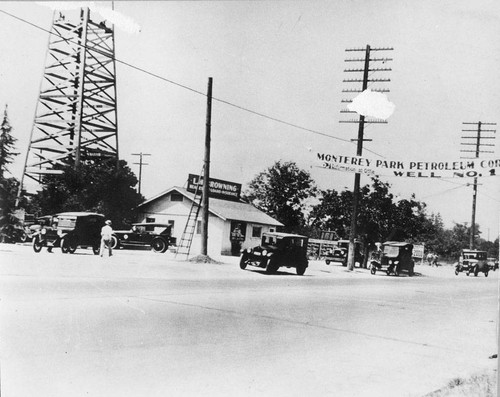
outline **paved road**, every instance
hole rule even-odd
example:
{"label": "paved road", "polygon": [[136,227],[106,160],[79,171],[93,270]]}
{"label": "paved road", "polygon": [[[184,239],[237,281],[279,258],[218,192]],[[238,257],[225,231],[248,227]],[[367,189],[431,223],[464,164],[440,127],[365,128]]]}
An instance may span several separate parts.
{"label": "paved road", "polygon": [[75,255],[42,252],[35,255],[28,246],[0,245],[0,337],[2,397],[23,396],[121,396],[420,396],[447,384],[450,379],[494,368],[497,363],[488,357],[496,352],[496,330],[498,314],[498,272],[479,277],[455,276],[449,267],[432,268],[418,265],[416,277],[390,277],[380,274],[373,276],[361,268],[349,273],[342,266],[313,262],[303,277],[285,269],[275,276],[238,268],[236,258],[224,258],[222,264],[206,264],[177,261],[170,255],[139,251],[119,251],[111,258],[100,258],[80,249]]}

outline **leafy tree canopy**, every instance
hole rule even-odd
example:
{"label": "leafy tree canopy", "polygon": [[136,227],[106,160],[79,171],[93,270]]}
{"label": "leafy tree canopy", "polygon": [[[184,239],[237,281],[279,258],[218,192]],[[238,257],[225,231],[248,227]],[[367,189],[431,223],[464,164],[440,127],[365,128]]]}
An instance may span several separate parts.
{"label": "leafy tree canopy", "polygon": [[117,166],[115,160],[111,160],[106,163],[84,163],[76,170],[68,166],[63,168],[64,173],[60,175],[49,175],[44,177],[42,190],[34,197],[32,205],[39,208],[42,214],[52,214],[67,211],[92,211],[101,213],[113,221],[114,227],[122,227],[134,221],[134,214],[133,209],[144,200],[143,196],[137,193],[134,188],[138,180],[125,161],[120,160]]}
{"label": "leafy tree canopy", "polygon": [[306,207],[306,200],[315,194],[316,190],[315,184],[308,172],[299,168],[294,162],[287,162],[277,161],[275,164],[260,173],[250,182],[247,190],[244,195],[246,199],[258,208],[265,212],[285,225],[284,230],[287,232],[302,233],[305,225],[304,211]]}

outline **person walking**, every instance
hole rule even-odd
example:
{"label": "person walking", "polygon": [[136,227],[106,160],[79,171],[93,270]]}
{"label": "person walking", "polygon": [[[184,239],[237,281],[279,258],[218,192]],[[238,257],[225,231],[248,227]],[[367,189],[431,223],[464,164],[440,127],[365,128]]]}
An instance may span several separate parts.
{"label": "person walking", "polygon": [[100,256],[103,257],[104,252],[105,248],[107,248],[109,253],[109,256],[112,256],[112,236],[113,230],[111,226],[111,222],[110,220],[106,220],[104,225],[101,230],[101,239],[100,252]]}

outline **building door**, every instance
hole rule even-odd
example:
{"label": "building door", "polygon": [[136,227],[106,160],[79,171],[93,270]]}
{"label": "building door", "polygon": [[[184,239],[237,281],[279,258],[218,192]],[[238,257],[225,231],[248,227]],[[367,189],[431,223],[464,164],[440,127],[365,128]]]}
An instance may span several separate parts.
{"label": "building door", "polygon": [[239,256],[242,244],[246,237],[246,232],[247,226],[246,222],[236,221],[231,221],[230,237],[231,245],[231,255],[235,256]]}

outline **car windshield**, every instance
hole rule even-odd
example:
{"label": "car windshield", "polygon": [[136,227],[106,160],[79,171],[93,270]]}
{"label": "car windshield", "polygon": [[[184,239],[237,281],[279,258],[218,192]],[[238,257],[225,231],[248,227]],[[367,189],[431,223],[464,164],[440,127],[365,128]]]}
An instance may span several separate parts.
{"label": "car windshield", "polygon": [[278,241],[279,241],[282,239],[277,236],[271,235],[266,235],[264,234],[262,238],[262,244],[260,245],[269,245],[276,246]]}
{"label": "car windshield", "polygon": [[76,224],[76,218],[63,217],[59,217],[58,223],[58,227],[66,229],[74,229]]}
{"label": "car windshield", "polygon": [[486,258],[486,253],[484,252],[464,252],[463,254],[463,258],[466,259],[481,259],[481,260]]}
{"label": "car windshield", "polygon": [[397,257],[399,254],[399,247],[395,246],[387,245],[385,246],[383,251],[385,256],[390,257]]}

